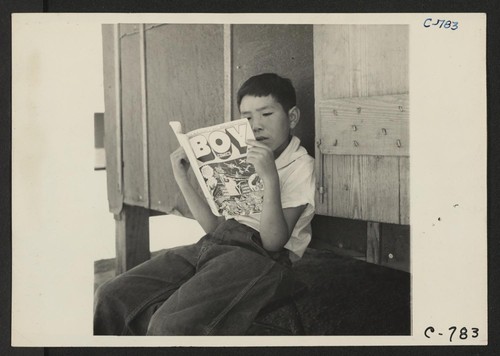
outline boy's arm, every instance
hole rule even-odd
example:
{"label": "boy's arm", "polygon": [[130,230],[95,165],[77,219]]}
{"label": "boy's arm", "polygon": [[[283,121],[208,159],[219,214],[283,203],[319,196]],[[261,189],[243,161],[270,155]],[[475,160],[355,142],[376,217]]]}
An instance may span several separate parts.
{"label": "boy's arm", "polygon": [[184,150],[180,147],[172,153],[170,157],[175,179],[183,195],[190,210],[205,232],[209,233],[214,231],[223,218],[224,217],[218,217],[213,214],[205,198],[199,195],[198,193],[189,181],[187,173],[190,165]]}
{"label": "boy's arm", "polygon": [[296,207],[283,209],[281,203],[281,197],[279,177],[276,168],[273,152],[265,145],[257,141],[252,140],[247,142],[252,146],[248,152],[247,161],[253,164],[257,172],[264,182],[264,195],[263,208],[261,213],[260,228],[260,234],[264,249],[271,251],[277,251],[282,249],[289,239],[292,232],[300,216],[307,205],[303,205]]}
{"label": "boy's arm", "polygon": [[263,207],[260,223],[260,233],[263,245],[266,250],[273,251],[280,251],[288,241],[295,226],[306,205],[302,205],[297,207],[283,209],[281,203],[281,199],[279,178],[274,182],[272,181],[264,182],[265,189]]}

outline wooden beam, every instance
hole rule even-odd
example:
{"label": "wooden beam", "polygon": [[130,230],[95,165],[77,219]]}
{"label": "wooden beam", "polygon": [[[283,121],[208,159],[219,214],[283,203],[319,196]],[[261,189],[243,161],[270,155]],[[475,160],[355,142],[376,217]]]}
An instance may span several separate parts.
{"label": "wooden beam", "polygon": [[122,140],[122,102],[121,91],[122,87],[121,68],[121,56],[120,33],[120,25],[118,24],[113,25],[114,41],[114,58],[115,98],[115,118],[116,122],[115,124],[116,150],[117,148],[116,163],[118,177],[117,180],[117,186],[119,194],[123,197],[123,168],[122,161],[123,163]]}
{"label": "wooden beam", "polygon": [[380,223],[374,222],[367,222],[367,247],[366,258],[367,262],[373,263],[380,264],[381,261],[380,256]]}
{"label": "wooden beam", "polygon": [[136,266],[141,263],[150,259],[149,234],[149,210],[141,207],[128,205],[124,204],[122,210],[119,214],[115,214],[116,232],[116,275],[120,274]]}
{"label": "wooden beam", "polygon": [[129,34],[140,29],[143,25],[131,24],[120,24],[121,37],[120,41],[121,53],[121,81],[122,85],[121,92],[122,122],[122,133],[123,182],[124,200],[126,204],[149,208],[146,188],[148,184],[145,178],[147,171],[145,167],[144,157],[148,153],[146,148],[147,142],[147,133],[144,129],[146,125],[146,113],[143,103],[145,95],[144,84],[145,78],[143,63],[145,59],[141,57],[141,39],[143,35],[143,30],[135,34]]}
{"label": "wooden beam", "polygon": [[140,60],[141,88],[141,115],[142,131],[143,165],[144,201],[146,207],[149,207],[149,186],[148,145],[148,122],[147,99],[147,81],[146,54],[145,24],[141,24],[139,28],[139,34],[140,40],[139,44]]}
{"label": "wooden beam", "polygon": [[103,75],[104,97],[105,110],[104,115],[104,142],[106,161],[107,195],[109,203],[109,209],[111,213],[116,214],[122,210],[123,198],[121,179],[121,138],[121,133],[118,127],[120,123],[120,97],[119,93],[121,84],[119,76],[120,72],[116,67],[120,62],[119,58],[120,54],[116,52],[119,48],[119,40],[117,36],[118,29],[118,25],[105,25],[102,26],[103,49]]}
{"label": "wooden beam", "polygon": [[232,66],[231,59],[232,55],[231,53],[232,49],[231,38],[231,24],[224,24],[223,31],[224,45],[223,43],[224,51],[224,122],[228,122],[231,121],[232,115],[232,88],[231,83],[232,79],[231,76]]}

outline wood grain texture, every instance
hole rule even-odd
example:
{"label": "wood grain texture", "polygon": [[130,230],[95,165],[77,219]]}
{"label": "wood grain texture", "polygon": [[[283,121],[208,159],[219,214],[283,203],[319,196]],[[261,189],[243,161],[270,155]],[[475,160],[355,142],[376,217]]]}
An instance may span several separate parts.
{"label": "wood grain texture", "polygon": [[105,136],[106,173],[107,179],[107,190],[109,206],[109,210],[116,215],[122,209],[123,197],[120,186],[121,176],[119,172],[121,168],[118,163],[121,159],[118,152],[120,139],[117,128],[117,115],[120,115],[119,100],[117,103],[117,94],[119,94],[120,88],[119,68],[117,69],[115,63],[115,59],[121,54],[115,50],[115,35],[113,25],[102,25],[103,53],[103,77],[105,114],[104,112]]}
{"label": "wood grain texture", "polygon": [[[174,25],[152,26],[146,32],[146,43],[148,110],[149,171],[150,205],[152,209],[168,213],[175,210],[185,216],[192,216],[174,179],[169,156],[179,146],[178,142],[169,125],[169,121],[180,121],[186,131],[223,122],[224,114],[224,88],[223,25]],[[193,174],[191,181],[194,186],[199,187]]]}
{"label": "wood grain texture", "polygon": [[223,46],[224,54],[224,122],[229,122],[232,118],[232,99],[233,95],[232,82],[231,75],[232,77],[232,36],[231,29],[233,25],[229,24],[223,24],[223,36],[224,42]]}
{"label": "wood grain texture", "polygon": [[323,170],[325,186],[325,198],[323,203],[318,202],[316,209],[317,214],[364,220],[394,223],[399,223],[399,185],[398,162],[393,157],[375,156],[333,155],[323,155],[324,163]]}
{"label": "wood grain texture", "polygon": [[363,220],[392,223],[399,223],[399,175],[398,171],[399,167],[397,158],[380,156],[360,156],[361,185],[362,211]]}
{"label": "wood grain texture", "polygon": [[408,26],[404,25],[314,25],[315,70],[318,80],[318,94],[321,99],[334,98],[344,98],[408,93],[409,88],[408,81],[408,45],[409,37]]}
{"label": "wood grain texture", "polygon": [[320,149],[323,154],[338,154],[404,156],[409,156],[409,117],[408,94],[393,95],[321,100],[318,104],[319,108],[319,129],[318,136],[321,141]]}
{"label": "wood grain texture", "polygon": [[380,238],[380,223],[374,222],[367,222],[367,239],[366,260],[367,262],[379,264],[381,259],[380,258],[381,241]]}
{"label": "wood grain texture", "polygon": [[149,260],[150,256],[149,239],[149,210],[141,207],[125,205],[120,213],[115,215],[116,233],[116,256],[117,274],[122,273],[132,268],[145,261]]}
{"label": "wood grain texture", "polygon": [[410,225],[410,159],[407,157],[400,157],[399,161],[400,165],[400,224],[406,225]]}
{"label": "wood grain texture", "polygon": [[147,75],[145,45],[145,24],[140,24],[139,29],[139,45],[140,65],[141,87],[141,115],[142,137],[142,148],[143,174],[144,194],[143,196],[144,206],[149,207],[149,173],[148,146],[149,148],[148,139],[148,123],[147,100],[147,90],[146,77]]}
{"label": "wood grain texture", "polygon": [[121,58],[122,96],[122,118],[123,128],[122,132],[123,142],[123,159],[124,201],[128,204],[138,206],[147,207],[147,203],[144,176],[144,155],[143,127],[141,118],[142,114],[141,68],[139,25],[133,24],[125,24],[121,26]]}
{"label": "wood grain texture", "polygon": [[[408,94],[408,26],[401,25],[314,25],[314,34],[315,97],[317,102],[333,99],[404,94]],[[399,223],[399,196],[400,192],[399,181],[399,157],[321,154],[320,148],[316,147],[316,166],[318,186],[327,190],[322,203],[320,197],[317,201],[317,210],[319,214],[381,222]],[[321,132],[321,120],[316,120],[316,132],[333,147],[335,133],[329,131],[335,128],[326,128],[326,132]],[[320,107],[316,105],[316,117],[320,117]]]}
{"label": "wood grain texture", "polygon": [[[243,82],[253,75],[269,72],[273,72],[292,80],[297,96],[297,105],[301,111],[301,116],[299,124],[295,129],[295,135],[301,139],[302,144],[313,157],[314,153],[314,79],[313,56],[313,34],[311,25],[232,25],[231,29],[232,37],[232,86],[235,99],[237,91]],[[239,118],[239,112],[235,101],[232,112],[234,118]]]}

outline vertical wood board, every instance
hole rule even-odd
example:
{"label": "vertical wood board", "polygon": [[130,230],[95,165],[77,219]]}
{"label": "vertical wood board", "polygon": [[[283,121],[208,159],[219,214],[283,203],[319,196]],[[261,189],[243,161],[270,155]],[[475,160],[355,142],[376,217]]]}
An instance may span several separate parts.
{"label": "vertical wood board", "polygon": [[138,30],[138,25],[134,24],[121,25],[121,65],[122,87],[122,117],[123,129],[122,133],[123,141],[123,157],[124,191],[125,189],[124,201],[129,204],[137,206],[147,207],[144,186],[143,135],[143,130],[141,118],[142,110],[141,79],[140,40]]}
{"label": "vertical wood board", "polygon": [[324,183],[324,191],[325,189],[323,203],[315,205],[318,214],[357,219],[363,219],[362,209],[361,184],[361,163],[359,157],[353,156],[327,155],[322,156],[323,161]]}
{"label": "vertical wood board", "polygon": [[[152,209],[168,213],[176,210],[185,216],[192,216],[174,179],[170,161],[170,154],[180,146],[169,125],[169,121],[180,121],[185,131],[224,122],[224,88],[223,25],[194,25],[170,24],[153,27],[146,31],[147,99],[148,120],[150,205]],[[190,180],[194,186],[199,187],[193,175]]]}
{"label": "vertical wood board", "polygon": [[410,225],[410,159],[407,157],[400,157],[399,161],[400,167],[400,224],[406,225]]}
{"label": "vertical wood board", "polygon": [[117,136],[116,117],[118,109],[116,99],[117,93],[120,89],[117,85],[119,78],[116,78],[115,57],[121,55],[115,51],[114,30],[113,25],[102,25],[103,52],[103,73],[104,95],[104,103],[105,107],[104,120],[105,127],[104,130],[106,134],[104,143],[105,147],[106,163],[107,189],[109,208],[111,212],[116,214],[122,209],[123,199],[119,184],[120,175],[117,171],[121,168],[117,165],[118,146],[119,140]]}
{"label": "vertical wood board", "polygon": [[392,224],[383,224],[381,231],[381,253],[380,255],[381,259],[380,263],[385,266],[410,272],[410,228],[408,225]]}
{"label": "vertical wood board", "polygon": [[373,156],[337,155],[323,155],[323,170],[325,186],[325,196],[322,204],[319,198],[316,207],[317,214],[364,220],[394,223],[399,223],[399,179],[397,158],[391,157]]}
{"label": "vertical wood board", "polygon": [[231,29],[233,25],[229,24],[223,24],[223,36],[224,44],[223,42],[224,60],[224,122],[229,122],[232,118],[232,112],[233,108],[232,103],[233,94],[232,81],[232,36]]}
{"label": "vertical wood board", "polygon": [[408,73],[408,45],[409,37],[408,26],[404,25],[314,25],[315,72],[319,81],[317,82],[319,99],[347,98],[361,96],[386,95],[408,93],[409,88]]}
{"label": "vertical wood board", "polygon": [[146,65],[145,40],[145,25],[141,23],[139,30],[139,35],[140,39],[139,42],[140,50],[139,49],[140,60],[141,93],[141,115],[142,137],[142,148],[143,172],[144,194],[143,196],[144,206],[149,207],[149,183],[148,150],[148,122],[147,101],[146,74],[147,70]]}
{"label": "vertical wood board", "polygon": [[381,243],[380,234],[380,223],[374,222],[367,222],[367,245],[366,260],[367,262],[379,264],[381,259],[380,256]]}
{"label": "vertical wood board", "polygon": [[302,144],[313,157],[314,155],[314,87],[313,49],[313,34],[311,25],[231,25],[232,50],[232,83],[234,102],[232,113],[234,118],[239,118],[239,111],[236,101],[236,93],[245,80],[254,75],[269,72],[273,72],[281,76],[291,79],[296,90],[297,100],[297,105],[301,111],[301,119],[295,130],[295,135],[301,139]]}
{"label": "vertical wood board", "polygon": [[134,267],[150,258],[149,231],[149,210],[141,207],[125,205],[119,214],[115,215],[116,233],[116,274],[122,273]]}
{"label": "vertical wood board", "polygon": [[392,223],[399,223],[399,166],[397,157],[371,156],[359,156],[361,163],[360,167],[361,171],[361,186],[362,190],[360,194],[362,198],[362,212],[363,220]]}

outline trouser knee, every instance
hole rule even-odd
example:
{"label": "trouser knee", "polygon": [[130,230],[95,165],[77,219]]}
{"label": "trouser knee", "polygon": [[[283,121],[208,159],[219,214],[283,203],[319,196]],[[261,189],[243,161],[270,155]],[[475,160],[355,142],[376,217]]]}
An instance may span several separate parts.
{"label": "trouser knee", "polygon": [[116,299],[116,289],[114,285],[113,281],[108,281],[97,288],[94,295],[94,312],[95,312],[99,309],[98,307],[103,305],[104,304],[109,304],[112,299]]}
{"label": "trouser knee", "polygon": [[180,336],[181,335],[206,335],[202,325],[198,325],[195,321],[189,321],[189,319],[181,318],[175,316],[175,314],[155,313],[150,320],[147,331],[147,335],[165,336],[174,335]]}
{"label": "trouser knee", "polygon": [[154,314],[151,318],[147,330],[147,335],[156,336],[179,335],[181,334],[176,330],[175,326],[170,323],[168,317],[164,315],[159,316],[158,314]]}

